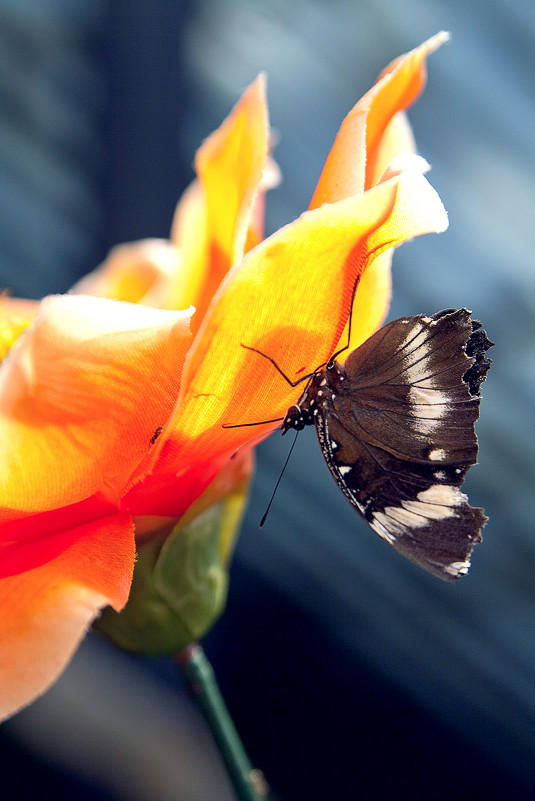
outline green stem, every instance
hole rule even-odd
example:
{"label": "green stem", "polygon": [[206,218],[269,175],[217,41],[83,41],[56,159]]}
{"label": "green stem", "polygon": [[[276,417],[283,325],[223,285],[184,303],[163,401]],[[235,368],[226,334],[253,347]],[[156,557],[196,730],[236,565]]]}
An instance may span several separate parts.
{"label": "green stem", "polygon": [[180,669],[188,691],[200,709],[209,727],[219,751],[238,801],[267,801],[267,789],[261,772],[253,769],[222,696],[212,667],[200,645],[192,644],[178,654],[175,660]]}

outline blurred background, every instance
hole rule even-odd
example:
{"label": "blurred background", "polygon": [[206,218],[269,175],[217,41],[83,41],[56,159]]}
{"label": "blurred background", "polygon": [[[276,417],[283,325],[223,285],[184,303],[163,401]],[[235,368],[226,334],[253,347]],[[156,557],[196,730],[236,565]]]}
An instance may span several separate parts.
{"label": "blurred background", "polygon": [[[447,586],[402,559],[367,529],[343,498],[327,472],[313,430],[302,433],[263,532],[257,527],[286,456],[288,443],[275,434],[260,447],[252,499],[232,567],[228,609],[204,643],[253,763],[264,771],[279,801],[409,797],[416,799],[529,799],[535,791],[535,616],[533,490],[535,144],[533,99],[535,10],[531,0],[286,0],[206,2],[167,0],[0,0],[0,284],[27,298],[65,290],[102,260],[114,243],[168,234],[176,200],[191,178],[193,154],[202,139],[216,127],[260,69],[267,71],[271,122],[280,134],[275,154],[285,180],[268,198],[267,233],[296,217],[307,206],[325,158],[344,115],[389,61],[441,29],[451,30],[453,40],[430,58],[428,90],[409,113],[420,152],[433,166],[430,178],[450,212],[449,232],[417,239],[395,252],[392,317],[456,306],[472,308],[496,344],[479,422],[480,462],[465,483],[472,502],[485,507],[490,518],[469,575],[455,586]],[[206,730],[169,664],[128,657],[91,634],[60,681],[39,701],[0,728],[0,771],[11,798],[153,801],[231,801],[231,794]]]}

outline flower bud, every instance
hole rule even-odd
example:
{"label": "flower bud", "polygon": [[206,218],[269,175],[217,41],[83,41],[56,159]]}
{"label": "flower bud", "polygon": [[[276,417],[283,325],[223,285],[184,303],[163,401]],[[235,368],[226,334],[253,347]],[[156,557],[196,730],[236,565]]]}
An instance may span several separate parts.
{"label": "flower bud", "polygon": [[228,569],[232,548],[243,514],[247,498],[248,481],[243,481],[229,493],[194,518],[166,526],[138,543],[138,552],[130,598],[125,608],[119,614],[108,606],[94,627],[123,649],[147,656],[173,655],[205,635],[223,611],[227,595]]}

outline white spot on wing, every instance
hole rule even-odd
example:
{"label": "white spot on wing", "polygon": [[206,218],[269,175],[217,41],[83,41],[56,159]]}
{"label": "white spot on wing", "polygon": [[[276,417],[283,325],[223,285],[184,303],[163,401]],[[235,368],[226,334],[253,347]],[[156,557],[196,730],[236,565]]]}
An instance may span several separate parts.
{"label": "white spot on wing", "polygon": [[468,571],[470,567],[470,562],[471,561],[467,560],[463,562],[453,562],[448,565],[444,565],[444,570],[451,575],[456,576],[465,575]]}
{"label": "white spot on wing", "polygon": [[448,395],[437,390],[413,386],[409,392],[409,402],[419,407],[415,412],[419,416],[427,418],[439,418],[443,416],[447,413],[449,401]]}
{"label": "white spot on wing", "polygon": [[351,466],[340,466],[338,469],[341,475],[345,475],[351,471]]}
{"label": "white spot on wing", "polygon": [[415,501],[403,501],[402,503],[404,508],[411,511],[413,514],[418,516],[418,522],[413,523],[418,527],[425,526],[428,520],[443,520],[455,516],[455,512],[454,508],[440,504],[435,504],[423,501],[417,500]]}
{"label": "white spot on wing", "polygon": [[391,545],[395,543],[395,537],[388,529],[383,522],[386,521],[387,525],[389,522],[387,517],[384,513],[378,512],[373,515],[372,528],[387,542]]}
{"label": "white spot on wing", "polygon": [[456,507],[468,498],[458,488],[447,485],[433,485],[426,490],[418,493],[417,499],[412,501],[402,500],[400,507],[388,506],[381,512],[376,512],[373,516],[372,527],[385,539],[391,544],[398,535],[410,536],[411,529],[424,527],[432,520],[444,520],[456,516]]}
{"label": "white spot on wing", "polygon": [[415,386],[411,386],[409,394],[409,399],[412,404],[421,405],[433,405],[437,403],[443,403],[447,401],[447,398],[440,393],[437,389]]}
{"label": "white spot on wing", "polygon": [[444,449],[438,448],[440,449],[434,449],[429,452],[429,459],[433,461],[441,460],[445,458],[446,456],[446,452]]}
{"label": "white spot on wing", "polygon": [[442,423],[443,418],[447,415],[449,398],[446,394],[435,389],[426,388],[419,386],[411,386],[409,392],[409,401],[411,405],[411,425],[419,432],[428,435],[432,434]]}
{"label": "white spot on wing", "polygon": [[430,486],[427,490],[420,492],[417,496],[420,501],[448,506],[452,505],[457,506],[468,500],[467,496],[456,487],[448,485],[437,485]]}

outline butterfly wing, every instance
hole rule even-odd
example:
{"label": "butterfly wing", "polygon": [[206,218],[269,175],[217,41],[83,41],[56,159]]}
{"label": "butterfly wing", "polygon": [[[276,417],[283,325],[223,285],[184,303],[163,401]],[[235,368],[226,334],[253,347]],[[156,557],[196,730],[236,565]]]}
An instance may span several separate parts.
{"label": "butterfly wing", "polygon": [[401,318],[386,325],[349,356],[344,366],[335,363],[326,369],[328,390],[325,403],[315,418],[318,437],[325,460],[340,488],[354,507],[378,534],[407,558],[444,580],[453,581],[468,571],[472,548],[481,538],[480,532],[487,519],[482,509],[469,506],[466,495],[459,489],[469,468],[477,460],[477,440],[474,427],[479,411],[479,388],[491,363],[484,354],[491,345],[479,323],[470,319],[470,312],[462,309],[440,312],[431,317],[423,315]]}

